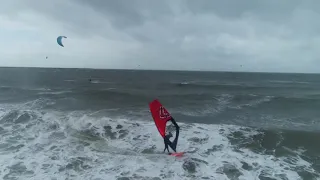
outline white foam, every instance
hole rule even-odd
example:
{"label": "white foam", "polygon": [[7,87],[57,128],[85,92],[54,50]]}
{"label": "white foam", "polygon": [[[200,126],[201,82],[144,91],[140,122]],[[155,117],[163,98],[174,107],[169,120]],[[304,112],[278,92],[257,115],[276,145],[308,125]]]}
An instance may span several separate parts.
{"label": "white foam", "polygon": [[274,97],[272,96],[265,96],[263,97],[258,99],[252,100],[247,103],[241,104],[234,106],[230,106],[230,108],[238,109],[242,109],[244,107],[254,107],[263,103],[271,101]]}
{"label": "white foam", "polygon": [[40,92],[37,94],[42,95],[51,95],[49,94],[53,95],[56,95],[68,93],[69,93],[73,91],[53,91],[51,92]]}
{"label": "white foam", "polygon": [[176,113],[180,113],[184,115],[197,117],[202,116],[204,116],[212,114],[216,114],[222,112],[228,108],[229,108],[231,100],[232,100],[233,96],[228,94],[222,94],[222,95],[218,97],[211,100],[209,100],[205,103],[201,105],[205,106],[200,109],[194,108],[193,107],[192,111],[187,111],[184,109],[180,111],[175,111]]}
{"label": "white foam", "polygon": [[[210,179],[229,179],[223,171],[225,165],[231,166],[240,172],[239,179],[248,180],[257,179],[263,170],[266,175],[277,180],[276,174],[282,174],[289,179],[301,179],[297,172],[292,168],[301,167],[310,172],[315,172],[310,163],[306,162],[298,156],[294,158],[295,163],[289,163],[286,158],[277,158],[273,156],[255,153],[247,149],[242,148],[235,151],[227,136],[236,131],[242,131],[245,136],[250,137],[258,132],[251,130],[242,130],[240,126],[223,125],[181,124],[181,129],[178,150],[190,152],[181,158],[169,156],[162,153],[164,147],[163,142],[152,121],[137,121],[133,119],[121,119],[99,118],[89,115],[84,112],[75,112],[67,114],[56,112],[38,112],[36,116],[41,116],[41,120],[37,120],[30,128],[23,126],[16,130],[22,138],[17,140],[16,144],[25,144],[19,151],[0,152],[0,173],[2,178],[10,172],[10,167],[21,162],[26,168],[22,174],[16,176],[26,180],[31,179],[55,179],[60,180],[68,178],[85,180],[98,178],[105,179],[115,179],[119,177],[161,177],[165,179],[189,179],[192,175],[196,180],[206,176]],[[183,169],[183,164],[188,161],[197,163],[196,172],[190,173]],[[104,126],[110,126],[118,139],[113,139],[105,135]],[[84,130],[92,130],[94,139],[86,139],[74,134],[85,134]],[[122,126],[121,130],[127,130],[128,135],[119,140],[121,134],[117,128],[118,124]],[[1,144],[18,134],[11,133],[1,138]],[[219,147],[214,152],[208,153],[208,149],[212,149],[213,146]],[[249,164],[251,169],[244,168],[242,162]],[[199,142],[193,142],[192,139],[198,138]],[[82,165],[79,158],[84,158]],[[151,148],[150,153],[144,151]],[[25,171],[34,171],[29,174]],[[55,128],[50,128],[55,125]]]}

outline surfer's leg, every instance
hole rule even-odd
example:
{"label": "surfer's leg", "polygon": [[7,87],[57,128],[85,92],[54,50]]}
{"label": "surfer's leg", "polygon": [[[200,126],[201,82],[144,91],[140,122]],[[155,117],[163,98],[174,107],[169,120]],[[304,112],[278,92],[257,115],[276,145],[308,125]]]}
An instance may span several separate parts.
{"label": "surfer's leg", "polygon": [[173,148],[172,149],[175,153],[176,151],[177,153],[176,148]]}
{"label": "surfer's leg", "polygon": [[167,145],[166,144],[166,148],[165,146],[163,153],[164,152],[167,150],[169,154],[169,149]]}
{"label": "surfer's leg", "polygon": [[166,143],[169,143],[167,144],[171,149],[175,151],[175,147],[176,148],[174,144],[170,141]]}
{"label": "surfer's leg", "polygon": [[168,144],[165,140],[164,145],[165,143],[164,153],[166,149],[169,151],[168,146]]}

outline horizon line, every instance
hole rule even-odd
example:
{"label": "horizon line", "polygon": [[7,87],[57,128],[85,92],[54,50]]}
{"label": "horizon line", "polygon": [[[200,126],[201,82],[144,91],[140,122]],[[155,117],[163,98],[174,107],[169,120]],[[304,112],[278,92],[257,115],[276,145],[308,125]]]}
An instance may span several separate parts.
{"label": "horizon line", "polygon": [[264,73],[268,74],[272,73],[277,74],[320,74],[320,72],[316,73],[317,72],[309,72],[311,73],[303,72],[288,72],[270,71],[235,71],[217,70],[190,70],[172,69],[142,69],[124,68],[92,68],[74,67],[54,67],[36,66],[0,66],[0,68],[30,68],[49,69],[81,69],[100,70],[126,70],[145,71],[170,71],[189,72],[208,72],[235,73]]}

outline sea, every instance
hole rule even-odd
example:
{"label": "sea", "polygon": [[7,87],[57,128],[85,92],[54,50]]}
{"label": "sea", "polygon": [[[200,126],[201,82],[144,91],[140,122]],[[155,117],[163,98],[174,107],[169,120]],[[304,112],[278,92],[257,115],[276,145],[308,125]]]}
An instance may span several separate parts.
{"label": "sea", "polygon": [[[216,180],[315,180],[320,178],[320,74],[314,74],[215,72],[130,70],[63,69],[55,68],[0,68],[0,179],[7,180]],[[174,118],[181,128],[177,148],[177,152],[187,152],[181,157],[176,157],[163,153],[164,143],[158,132],[151,115],[148,103],[157,98]]]}

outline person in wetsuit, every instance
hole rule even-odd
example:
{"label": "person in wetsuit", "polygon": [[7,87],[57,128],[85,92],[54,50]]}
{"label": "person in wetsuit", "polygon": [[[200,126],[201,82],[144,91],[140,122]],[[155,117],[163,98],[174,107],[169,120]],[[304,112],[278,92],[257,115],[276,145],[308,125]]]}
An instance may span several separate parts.
{"label": "person in wetsuit", "polygon": [[170,138],[174,136],[172,134],[170,131],[166,136],[165,134],[164,141],[165,146],[164,153],[166,149],[168,152],[169,153],[170,153],[169,148],[169,144],[171,143]]}
{"label": "person in wetsuit", "polygon": [[172,133],[170,132],[166,135],[164,137],[164,142],[165,146],[164,153],[166,149],[167,150],[170,156],[170,154],[171,154],[169,150],[169,145],[173,151],[176,152],[176,148],[179,135],[179,128],[180,128],[177,124],[173,118],[171,120],[174,125],[176,129],[176,134],[175,138],[173,142],[170,141],[170,138],[173,137]]}

